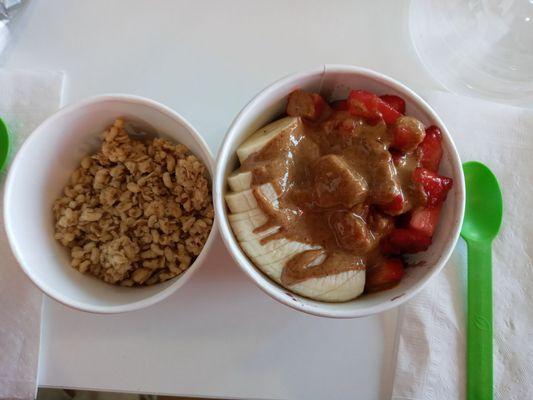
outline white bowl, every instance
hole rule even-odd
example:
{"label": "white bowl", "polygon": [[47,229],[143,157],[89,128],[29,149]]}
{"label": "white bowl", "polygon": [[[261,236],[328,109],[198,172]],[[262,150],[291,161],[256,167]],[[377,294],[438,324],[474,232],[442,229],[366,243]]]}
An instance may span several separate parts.
{"label": "white bowl", "polygon": [[62,109],[42,123],[25,142],[14,159],[6,181],[4,200],[4,217],[6,230],[12,250],[24,272],[46,294],[64,304],[80,310],[99,313],[116,313],[138,309],[156,303],[174,292],[187,281],[201,265],[213,241],[215,226],[211,232],[202,252],[188,270],[178,277],[163,283],[141,288],[128,288],[110,285],[89,275],[81,274],[69,265],[69,253],[53,238],[54,230],[52,204],[60,194],[70,175],[86,154],[96,151],[100,142],[97,136],[119,116],[137,125],[188,146],[191,151],[203,161],[213,177],[213,158],[208,147],[198,132],[181,116],[167,107],[154,101],[136,96],[114,94],[93,97]]}
{"label": "white bowl", "polygon": [[[339,318],[360,317],[386,311],[403,303],[415,295],[442,269],[449,257],[458,239],[464,213],[465,193],[461,162],[450,134],[441,120],[430,106],[410,89],[391,78],[373,71],[352,66],[336,65],[326,65],[315,69],[290,75],[270,85],[249,102],[236,118],[228,131],[219,152],[215,180],[214,198],[216,211],[223,240],[236,262],[261,289],[280,302],[299,310],[316,315]],[[408,268],[400,284],[389,290],[362,296],[346,303],[330,303],[315,301],[292,293],[269,279],[250,261],[242,250],[233,234],[227,216],[227,210],[224,198],[227,187],[226,178],[238,165],[236,154],[236,149],[251,133],[280,116],[284,111],[288,94],[296,88],[321,93],[327,100],[346,99],[350,89],[364,89],[380,94],[396,94],[405,99],[407,104],[407,114],[417,118],[427,125],[434,124],[442,128],[444,154],[439,173],[452,177],[454,181],[453,189],[449,193],[441,214],[441,220],[433,239],[433,243],[428,251],[409,257],[417,267]]]}

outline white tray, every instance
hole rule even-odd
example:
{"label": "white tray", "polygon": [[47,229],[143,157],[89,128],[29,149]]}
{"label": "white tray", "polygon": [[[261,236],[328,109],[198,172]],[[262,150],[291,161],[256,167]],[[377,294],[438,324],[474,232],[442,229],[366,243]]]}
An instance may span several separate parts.
{"label": "white tray", "polygon": [[[9,67],[58,69],[67,71],[66,103],[94,94],[108,92],[134,93],[157,99],[184,115],[204,136],[215,153],[232,118],[255,93],[275,79],[295,71],[325,63],[350,63],[372,68],[402,81],[414,89],[438,88],[419,63],[410,44],[407,26],[407,0],[392,2],[387,1],[335,2],[294,0],[290,2],[206,1],[144,1],[96,0],[85,2],[31,0],[14,27],[12,44],[0,58],[0,64]],[[112,316],[91,315],[71,310],[47,299],[44,304],[39,385],[211,397],[311,399],[389,399],[397,312],[356,320],[332,320],[304,315],[275,302],[264,294],[236,267],[219,240],[206,265],[180,290],[163,303],[138,312]]]}

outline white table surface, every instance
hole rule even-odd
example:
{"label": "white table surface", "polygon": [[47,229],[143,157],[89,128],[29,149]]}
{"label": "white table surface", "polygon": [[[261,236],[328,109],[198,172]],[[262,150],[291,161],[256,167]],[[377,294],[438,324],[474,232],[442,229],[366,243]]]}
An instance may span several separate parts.
{"label": "white table surface", "polygon": [[[185,116],[204,136],[215,154],[232,119],[250,98],[267,84],[289,73],[325,63],[344,63],[369,67],[398,79],[418,91],[438,88],[417,59],[408,36],[408,1],[209,1],[31,0],[14,23],[12,45],[0,57],[0,67],[64,70],[67,75],[65,103],[104,92],[133,93],[157,99]],[[48,386],[214,397],[277,399],[389,399],[391,390],[397,313],[393,311],[378,316],[351,320],[333,320],[309,316],[289,309],[263,294],[236,266],[219,240],[205,265],[188,284],[164,302],[141,311],[111,316],[91,315],[66,308],[45,298],[38,384]]]}

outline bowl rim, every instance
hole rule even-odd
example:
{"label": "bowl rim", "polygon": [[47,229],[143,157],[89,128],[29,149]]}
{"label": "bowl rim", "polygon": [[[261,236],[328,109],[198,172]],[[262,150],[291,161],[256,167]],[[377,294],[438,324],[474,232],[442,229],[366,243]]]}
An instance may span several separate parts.
{"label": "bowl rim", "polygon": [[19,266],[34,285],[45,294],[64,305],[81,311],[99,314],[114,314],[137,310],[144,308],[162,301],[183,286],[204,262],[207,255],[215,240],[217,228],[216,211],[212,227],[207,240],[198,256],[188,269],[171,284],[165,288],[143,299],[128,303],[110,306],[95,305],[70,299],[59,291],[41,280],[34,275],[31,267],[26,266],[22,261],[22,257],[12,227],[13,222],[8,213],[12,203],[11,195],[15,184],[14,177],[21,162],[22,155],[41,132],[51,127],[59,119],[73,112],[98,103],[111,101],[143,105],[156,110],[181,124],[189,134],[193,136],[203,152],[202,160],[206,165],[210,173],[212,190],[212,200],[214,196],[214,160],[213,155],[205,140],[195,128],[181,115],[169,107],[157,101],[142,96],[119,93],[108,93],[89,97],[61,108],[47,118],[35,128],[17,152],[10,166],[6,179],[3,199],[4,203],[3,214],[6,233],[11,250],[16,259]]}
{"label": "bowl rim", "polygon": [[[391,77],[373,70],[353,65],[337,64],[325,64],[314,68],[293,73],[275,81],[267,86],[258,93],[245,105],[232,122],[225,135],[217,155],[214,194],[215,211],[218,216],[218,227],[225,245],[232,257],[238,265],[262,291],[281,303],[297,310],[316,316],[335,318],[354,318],[367,316],[380,313],[394,308],[406,302],[416,295],[443,269],[450,257],[458,240],[464,215],[465,199],[465,186],[461,160],[452,137],[444,123],[431,106],[410,88]],[[240,123],[248,114],[260,114],[255,109],[258,102],[283,87],[289,86],[296,80],[319,74],[325,74],[331,72],[350,73],[365,76],[384,83],[398,92],[406,94],[409,100],[417,104],[441,129],[448,141],[448,154],[453,171],[455,191],[459,194],[456,198],[459,216],[442,251],[438,264],[422,279],[414,283],[412,287],[401,296],[375,305],[357,309],[326,309],[321,306],[335,304],[315,301],[315,304],[307,304],[297,300],[300,296],[293,294],[287,295],[287,290],[274,283],[259,270],[246,256],[235,239],[227,218],[227,208],[223,197],[226,185],[226,179],[225,172],[227,165],[233,154],[230,148],[230,144],[241,130]]]}

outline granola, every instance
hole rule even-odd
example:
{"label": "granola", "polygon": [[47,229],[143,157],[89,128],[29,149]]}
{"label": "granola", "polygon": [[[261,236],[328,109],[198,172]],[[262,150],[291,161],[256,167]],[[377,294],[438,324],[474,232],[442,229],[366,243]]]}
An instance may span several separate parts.
{"label": "granola", "polygon": [[55,238],[70,251],[72,267],[83,273],[91,274],[109,283],[125,286],[149,285],[176,277],[188,268],[201,251],[211,230],[214,216],[208,171],[204,164],[182,144],[174,144],[165,139],[157,138],[147,141],[139,140],[130,136],[123,120],[117,119],[111,127],[102,133],[102,145],[97,153],[85,157],[70,177],[70,181],[63,191],[63,195],[54,202]]}

